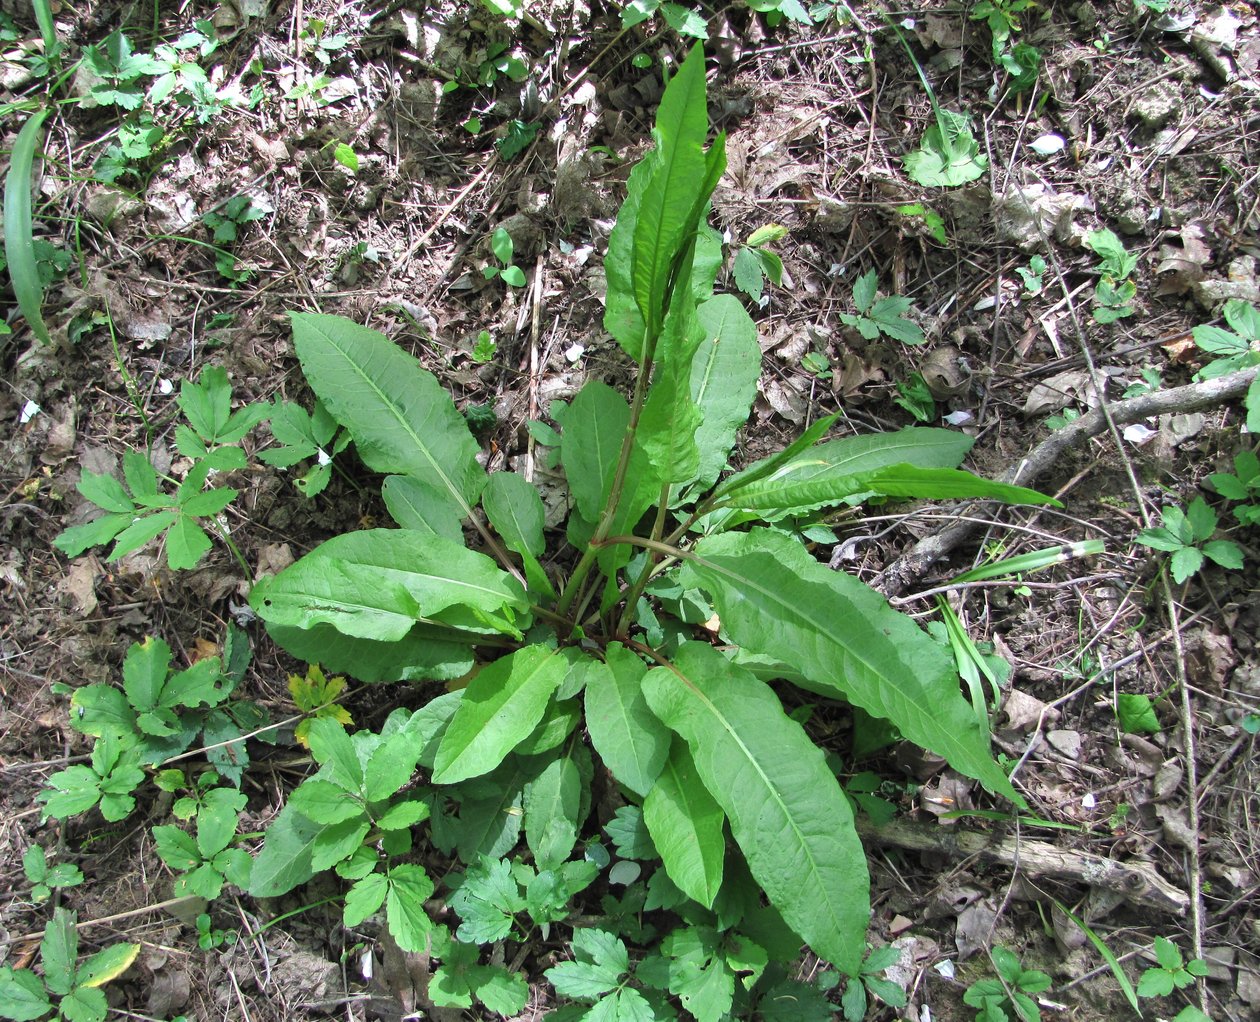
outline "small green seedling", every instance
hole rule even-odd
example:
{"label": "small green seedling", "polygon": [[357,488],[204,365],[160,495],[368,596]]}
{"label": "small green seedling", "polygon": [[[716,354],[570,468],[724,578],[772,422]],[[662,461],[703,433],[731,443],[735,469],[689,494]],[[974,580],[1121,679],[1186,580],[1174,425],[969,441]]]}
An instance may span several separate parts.
{"label": "small green seedling", "polygon": [[978,1009],[975,1022],[1010,1022],[1012,1012],[1015,1019],[1025,1022],[1040,1022],[1040,1010],[1033,996],[1048,989],[1052,982],[1046,973],[1035,970],[1024,970],[1017,956],[1000,945],[991,950],[991,960],[1001,979],[981,979],[972,984],[964,994],[964,1003]]}
{"label": "small green seedling", "polygon": [[220,930],[213,925],[211,916],[207,913],[199,914],[195,921],[198,937],[198,947],[204,951],[215,950],[222,947],[235,945],[238,939],[238,934],[234,931]]}
{"label": "small green seedling", "polygon": [[1137,256],[1127,251],[1117,235],[1108,228],[1091,232],[1085,239],[1086,245],[1100,257],[1099,269],[1101,274],[1095,290],[1093,319],[1100,324],[1108,324],[1132,315],[1134,311],[1131,304],[1136,295],[1136,285],[1130,278],[1137,265]]}
{"label": "small green seedling", "polygon": [[[268,719],[265,709],[251,701],[228,698],[243,678],[249,659],[248,641],[237,626],[229,625],[223,666],[218,657],[205,657],[183,671],[171,672],[172,651],[164,641],[150,638],[132,645],[123,662],[123,690],[100,682],[71,690],[70,721],[77,731],[94,737],[116,739],[141,765],[153,765],[185,751],[200,733],[209,747],[206,754],[218,774],[237,786],[250,760],[242,734],[249,731],[262,741],[275,742],[275,730],[264,729]],[[178,780],[165,773],[167,789]]]}
{"label": "small green seedling", "polygon": [[1042,292],[1044,285],[1043,277],[1047,269],[1046,261],[1042,256],[1035,254],[1030,257],[1027,267],[1016,267],[1015,271],[1020,277],[1024,285],[1023,293],[1025,297],[1033,297],[1038,295]]}
{"label": "small green seedling", "polygon": [[584,1014],[572,1016],[591,1022],[604,1018],[614,1022],[649,1021],[673,1016],[657,1011],[642,991],[630,985],[632,981],[629,954],[624,942],[614,934],[594,928],[583,928],[575,931],[571,944],[574,960],[562,962],[548,970],[544,974],[559,996],[592,1006]]}
{"label": "small green seedling", "polygon": [[302,747],[309,748],[308,734],[314,719],[329,718],[345,727],[353,723],[353,718],[349,711],[335,701],[346,688],[346,679],[342,676],[327,677],[317,664],[310,664],[305,675],[290,674],[288,680],[288,689],[298,709],[302,712],[311,715],[300,721],[294,732],[294,738]]}
{"label": "small green seedling", "polygon": [[856,328],[863,337],[869,340],[875,340],[881,333],[895,340],[914,345],[923,343],[925,339],[924,331],[912,320],[906,316],[912,305],[911,298],[895,295],[876,300],[877,282],[877,271],[872,269],[858,278],[853,289],[853,298],[857,314],[842,313],[840,318],[846,325]]}
{"label": "small green seedling", "polygon": [[1182,989],[1192,986],[1198,978],[1206,977],[1208,973],[1207,965],[1201,958],[1184,961],[1181,951],[1173,942],[1162,936],[1157,936],[1154,941],[1153,950],[1158,965],[1146,969],[1140,978],[1137,989],[1138,996],[1145,998],[1169,996],[1175,989]]}
{"label": "small green seedling", "polygon": [[[1193,338],[1202,351],[1218,356],[1196,373],[1196,380],[1210,379],[1260,364],[1260,313],[1254,305],[1238,299],[1230,299],[1224,306],[1224,318],[1234,332],[1210,325],[1195,326],[1192,331]],[[1260,433],[1260,377],[1250,385],[1244,400],[1247,417],[1246,422],[1249,433]]]}
{"label": "small green seedling", "polygon": [[1240,570],[1243,566],[1243,552],[1236,542],[1228,540],[1211,540],[1219,525],[1217,516],[1200,495],[1184,511],[1178,506],[1165,507],[1161,513],[1164,526],[1144,529],[1136,536],[1136,541],[1151,548],[1172,554],[1170,568],[1174,579],[1179,585],[1200,570],[1206,558],[1227,569]]}
{"label": "small green seedling", "polygon": [[1208,476],[1207,481],[1218,494],[1232,502],[1247,502],[1231,509],[1240,524],[1249,526],[1260,524],[1260,459],[1254,451],[1240,451],[1233,459],[1234,473],[1215,473]]}
{"label": "small green seedling", "polygon": [[478,964],[479,952],[477,946],[456,941],[443,927],[434,927],[434,954],[443,964],[434,971],[428,990],[430,1000],[438,1007],[470,1009],[476,1000],[491,1012],[507,1017],[515,1016],[523,1010],[529,996],[529,988],[522,973],[512,972],[500,965]]}
{"label": "small green seedling", "polygon": [[78,866],[68,863],[61,863],[50,866],[47,861],[44,849],[38,845],[32,845],[23,856],[23,868],[26,878],[32,885],[31,898],[36,902],[42,902],[50,897],[53,889],[62,889],[77,886],[83,882],[84,875]]}
{"label": "small green seedling", "polygon": [[332,476],[333,459],[350,444],[351,437],[326,410],[322,402],[316,399],[310,413],[296,403],[276,398],[268,413],[272,435],[280,446],[258,451],[257,458],[264,463],[279,468],[290,468],[301,462],[315,460],[294,481],[295,486],[307,499],[316,496],[326,488]]}
{"label": "small green seedling", "polygon": [[[249,195],[240,194],[229,199],[217,209],[203,214],[202,222],[211,229],[216,246],[228,246],[237,242],[242,226],[265,218],[268,211],[254,204],[253,199]],[[234,283],[238,283],[248,278],[250,272],[239,265],[233,253],[226,248],[218,247],[216,251],[216,267],[224,278]]]}
{"label": "small green seedling", "polygon": [[621,22],[624,30],[646,21],[659,13],[671,29],[682,36],[705,41],[708,37],[707,23],[705,17],[697,10],[665,0],[631,0],[621,10]]}
{"label": "small green seedling", "polygon": [[203,794],[196,815],[196,840],[179,827],[170,825],[154,827],[153,832],[157,852],[162,861],[180,874],[175,883],[173,892],[176,897],[191,895],[213,900],[219,896],[225,881],[243,888],[247,886],[253,861],[248,850],[230,847],[235,836],[239,811],[244,808],[245,796],[232,788],[218,788]]}
{"label": "small green seedling", "polygon": [[848,982],[841,1003],[845,1022],[860,1022],[866,1015],[868,1007],[868,994],[873,995],[892,1008],[899,1009],[906,1005],[906,992],[894,982],[879,977],[879,973],[896,964],[901,953],[890,945],[872,950],[862,964],[858,978]]}
{"label": "small green seedling", "polygon": [[341,51],[345,50],[350,45],[350,37],[343,33],[328,34],[326,21],[313,17],[299,36],[308,44],[311,54],[320,65],[327,67]]}
{"label": "small green seedling", "polygon": [[515,926],[522,935],[530,928],[520,926],[517,916],[525,916],[542,929],[545,940],[551,923],[565,919],[570,914],[569,901],[593,882],[598,874],[598,867],[585,859],[556,863],[554,869],[537,870],[528,863],[483,857],[461,877],[452,878],[457,887],[448,902],[462,921],[455,935],[462,941],[472,944],[487,944],[507,937]]}
{"label": "small green seedling", "polygon": [[135,809],[135,799],[131,793],[143,782],[145,775],[138,763],[138,754],[134,745],[128,745],[113,735],[108,735],[95,742],[89,765],[75,764],[49,777],[49,786],[38,793],[36,800],[44,805],[42,819],[61,819],[87,812],[98,805],[104,818],[111,823],[123,819]]}
{"label": "small green seedling", "polygon": [[930,389],[921,373],[915,371],[908,380],[896,382],[897,395],[893,398],[894,403],[906,410],[919,422],[931,422],[936,416],[936,404]]}
{"label": "small green seedling", "polygon": [[781,286],[783,267],[780,257],[764,247],[786,237],[787,229],[777,224],[770,224],[757,229],[736,252],[732,270],[736,286],[755,302],[761,303],[765,279],[769,278],[776,286]]}
{"label": "small green seedling", "polygon": [[802,25],[812,26],[814,21],[808,9],[798,0],[747,0],[748,7],[753,10],[764,15],[768,26],[775,27],[782,23],[785,19]]}
{"label": "small green seedling", "polygon": [[831,360],[826,354],[816,351],[810,351],[801,357],[801,367],[813,376],[822,381],[829,381],[834,377]]}
{"label": "small green seedling", "polygon": [[488,330],[481,330],[478,335],[475,343],[471,352],[471,357],[474,362],[481,364],[489,363],[494,359],[497,349],[497,343]]}
{"label": "small green seedling", "polygon": [[500,226],[493,233],[491,240],[491,249],[500,266],[488,265],[483,268],[483,276],[488,280],[499,278],[512,287],[524,287],[526,283],[525,273],[517,266],[512,264],[514,253],[514,243],[508,231]]}
{"label": "small green seedling", "polygon": [[270,412],[270,405],[250,405],[231,411],[231,388],[226,373],[218,367],[207,367],[197,383],[185,379],[178,401],[187,421],[176,426],[175,439],[177,451],[194,462],[172,493],[163,490],[161,480],[146,453],[128,450],[123,457],[123,483],[108,474],[84,471],[77,487],[79,493],[107,513],[87,523],[68,528],[54,539],[54,545],[72,558],[91,547],[114,542],[107,560],[114,561],[140,548],[157,537],[165,534],[167,565],[173,570],[193,569],[213,544],[205,526],[222,538],[250,574],[228,532],[216,518],[239,493],[231,487],[205,487],[212,473],[242,469],[247,462],[238,442]]}
{"label": "small green seedling", "polygon": [[1163,384],[1162,377],[1159,370],[1153,367],[1145,367],[1140,370],[1139,379],[1127,387],[1123,393],[1123,398],[1127,399],[1155,392],[1161,388]]}
{"label": "small green seedling", "polygon": [[504,162],[510,161],[528,148],[538,134],[539,124],[523,121],[518,118],[514,118],[508,122],[504,135],[494,144]]}
{"label": "small green seedling", "polygon": [[1069,424],[1080,418],[1081,413],[1077,409],[1066,408],[1060,413],[1046,417],[1045,426],[1052,431],[1060,430]]}
{"label": "small green seedling", "polygon": [[948,238],[943,217],[933,209],[922,203],[912,203],[897,207],[896,211],[899,215],[912,218],[921,218],[924,226],[936,242],[943,246],[948,246]]}
{"label": "small green seedling", "polygon": [[104,1022],[110,1008],[101,987],[126,971],[137,957],[141,945],[134,943],[111,945],[78,964],[78,933],[75,913],[58,907],[45,931],[40,950],[44,974],[42,978],[29,969],[14,969],[9,966],[0,967],[0,1018],[24,1022],[49,1018],[71,1022]]}

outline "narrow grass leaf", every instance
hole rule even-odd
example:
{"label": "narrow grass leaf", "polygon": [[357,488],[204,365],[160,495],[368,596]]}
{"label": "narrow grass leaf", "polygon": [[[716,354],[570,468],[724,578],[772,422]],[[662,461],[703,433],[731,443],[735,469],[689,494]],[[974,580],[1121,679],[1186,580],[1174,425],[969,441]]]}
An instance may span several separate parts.
{"label": "narrow grass leaf", "polygon": [[50,111],[39,111],[31,116],[23,126],[14,142],[5,183],[4,220],[4,245],[9,275],[20,310],[37,338],[45,344],[51,344],[51,338],[42,316],[43,290],[39,275],[34,247],[32,212],[33,168],[35,155],[43,139],[43,125]]}

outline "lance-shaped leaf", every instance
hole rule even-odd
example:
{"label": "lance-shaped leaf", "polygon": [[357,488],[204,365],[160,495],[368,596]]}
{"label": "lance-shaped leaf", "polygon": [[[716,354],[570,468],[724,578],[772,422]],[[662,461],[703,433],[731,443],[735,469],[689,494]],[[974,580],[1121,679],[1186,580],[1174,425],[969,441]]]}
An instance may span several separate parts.
{"label": "lance-shaped leaf", "polygon": [[487,773],[497,767],[516,746],[531,734],[542,718],[551,695],[568,674],[569,664],[564,658],[543,646],[528,646],[496,661],[479,672],[464,691],[459,707],[447,728],[437,751],[433,776],[434,783],[449,784]]}
{"label": "lance-shaped leaf", "polygon": [[348,429],[364,462],[376,471],[410,475],[450,498],[463,517],[469,515],[486,477],[476,458],[478,447],[465,421],[435,377],[383,335],[339,316],[292,313],[295,348],[307,379],[330,413]]}
{"label": "lance-shaped leaf", "polygon": [[[695,301],[688,288],[679,286],[674,289],[668,314],[665,318],[656,353],[656,368],[639,423],[637,442],[646,455],[655,487],[689,482],[699,472],[700,452],[695,435],[702,423],[702,412],[692,395],[691,378],[693,358],[705,338],[705,329],[697,319]],[[684,259],[682,272],[689,273],[690,257]]]}
{"label": "lance-shaped leaf", "polygon": [[758,477],[758,470],[765,462],[755,464],[727,484],[724,502],[730,506],[753,510],[804,510],[841,502],[848,497],[872,489],[866,485],[866,477],[893,466],[905,464],[926,468],[953,468],[960,463],[975,441],[960,433],[942,429],[908,428],[895,432],[831,440],[801,452]]}
{"label": "lance-shaped leaf", "polygon": [[537,489],[521,476],[511,472],[496,472],[491,475],[482,494],[482,505],[491,524],[499,534],[508,548],[521,556],[530,590],[553,597],[555,592],[538,559],[545,550],[545,510]]}
{"label": "lance-shaped leaf", "polygon": [[486,630],[512,631],[511,618],[528,607],[523,588],[487,557],[440,538],[406,530],[375,529],[349,533],[332,538],[270,580],[259,582],[250,594],[251,607],[269,624],[307,629],[328,624],[347,636],[388,642],[402,640],[421,618],[430,619],[451,608],[464,610],[477,617]]}
{"label": "lance-shaped leaf", "polygon": [[626,196],[610,239],[605,267],[607,276],[605,326],[627,353],[641,365],[649,359],[663,320],[669,288],[678,275],[679,256],[690,241],[726,162],[722,138],[706,153],[703,146],[708,131],[703,48],[696,45],[668,85],[659,108],[654,135],[656,146],[631,172]]}
{"label": "lance-shaped leaf", "polygon": [[649,708],[642,692],[642,681],[648,670],[640,658],[621,644],[614,642],[609,644],[604,665],[593,662],[586,675],[585,704],[588,731],[593,745],[600,758],[616,780],[642,798],[657,779],[669,753],[671,735]]}
{"label": "lance-shaped leaf", "polygon": [[556,869],[567,859],[574,846],[582,822],[583,787],[589,785],[593,773],[588,748],[578,743],[574,748],[555,757],[524,788],[524,820],[526,840],[540,870]]}
{"label": "lance-shaped leaf", "polygon": [[1022,804],[1007,777],[989,754],[988,739],[960,690],[957,674],[947,652],[906,616],[892,609],[880,595],[845,573],[828,570],[792,538],[763,528],[744,533],[723,535],[700,541],[682,573],[683,585],[703,588],[713,599],[726,634],[747,651],[771,656],[800,672],[802,685],[817,693],[839,697],[896,726],[904,737],[945,758],[955,770],[982,781],[989,789]]}
{"label": "lance-shaped leaf", "polygon": [[630,410],[625,398],[599,380],[587,383],[575,397],[566,413],[561,444],[561,454],[569,487],[581,515],[590,522],[597,521],[611,487],[624,436],[629,425]]}
{"label": "lance-shaped leaf", "polygon": [[754,399],[761,366],[761,354],[755,325],[737,298],[732,295],[720,295],[698,306],[697,316],[705,332],[705,339],[693,357],[691,380],[691,396],[702,412],[702,422],[695,435],[700,458],[698,477],[701,485],[710,486],[725,468],[737,431],[747,420]]}
{"label": "lance-shaped leaf", "polygon": [[43,288],[39,275],[35,253],[32,218],[33,165],[36,153],[44,139],[43,124],[51,110],[35,112],[23,126],[13,143],[5,183],[4,220],[4,246],[9,277],[21,311],[36,337],[45,344],[51,344],[51,339],[42,316]]}
{"label": "lance-shaped leaf", "polygon": [[782,917],[820,955],[851,976],[857,975],[864,949],[864,937],[869,918],[869,882],[863,850],[854,828],[850,806],[823,756],[798,723],[788,718],[772,689],[706,645],[689,642],[680,648],[672,666],[653,669],[644,682],[645,694],[653,711],[687,743],[699,777],[724,812],[752,873]]}
{"label": "lance-shaped leaf", "polygon": [[391,475],[383,481],[381,489],[382,498],[390,515],[400,528],[425,533],[432,533],[454,542],[463,544],[461,521],[465,513],[449,490],[437,488],[413,476]]}
{"label": "lance-shaped leaf", "polygon": [[643,820],[664,863],[668,876],[684,894],[708,908],[712,907],[722,882],[725,853],[724,814],[699,777],[694,763],[685,743],[675,741],[662,771],[643,802]]}

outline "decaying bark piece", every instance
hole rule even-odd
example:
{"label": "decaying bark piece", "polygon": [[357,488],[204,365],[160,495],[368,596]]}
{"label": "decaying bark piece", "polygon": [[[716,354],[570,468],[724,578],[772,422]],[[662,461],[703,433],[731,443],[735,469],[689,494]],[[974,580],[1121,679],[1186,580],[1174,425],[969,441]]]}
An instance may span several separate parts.
{"label": "decaying bark piece", "polygon": [[1064,850],[1048,843],[994,832],[969,831],[937,824],[923,825],[897,819],[879,828],[859,818],[856,828],[864,843],[907,850],[932,852],[959,859],[975,857],[982,861],[1018,869],[1027,875],[1097,887],[1120,895],[1135,905],[1171,914],[1184,915],[1189,910],[1190,898],[1158,874],[1151,864],[1121,862],[1089,853]]}
{"label": "decaying bark piece", "polygon": [[[1158,415],[1188,412],[1215,407],[1227,401],[1242,398],[1259,371],[1253,368],[1209,380],[1107,404],[1111,419],[1118,427]],[[875,588],[890,597],[900,595],[936,562],[949,554],[979,526],[974,521],[961,521],[921,540],[885,568],[875,582]],[[1108,427],[1104,408],[1098,407],[1058,430],[1032,450],[1027,457],[999,477],[1002,482],[1031,486],[1050,469],[1064,452],[1104,432]]]}

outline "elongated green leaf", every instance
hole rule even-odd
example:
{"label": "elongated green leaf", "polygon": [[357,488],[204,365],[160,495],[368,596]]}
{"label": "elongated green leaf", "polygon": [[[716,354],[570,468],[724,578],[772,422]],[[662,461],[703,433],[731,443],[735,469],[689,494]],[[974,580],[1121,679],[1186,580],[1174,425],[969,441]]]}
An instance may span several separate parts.
{"label": "elongated green leaf", "polygon": [[294,313],[292,317],[295,348],[308,381],[330,413],[348,429],[365,464],[377,471],[414,476],[437,491],[448,494],[464,516],[469,515],[486,477],[476,458],[478,447],[462,416],[435,377],[381,334],[342,317]]}
{"label": "elongated green leaf", "polygon": [[801,511],[841,502],[847,497],[872,490],[869,479],[872,474],[903,464],[929,469],[953,468],[960,463],[974,442],[972,438],[953,431],[927,428],[909,428],[894,432],[832,440],[802,452],[759,476],[755,474],[764,462],[757,463],[723,487],[728,505],[751,510]]}
{"label": "elongated green leaf", "polygon": [[[702,424],[702,411],[692,396],[691,375],[695,355],[705,338],[705,329],[697,319],[695,301],[689,289],[679,286],[674,289],[669,311],[665,318],[656,353],[657,365],[639,423],[637,441],[651,465],[655,488],[668,484],[681,484],[691,481],[699,472],[700,453],[695,434]],[[689,272],[690,259],[686,258],[682,272]]]}
{"label": "elongated green leaf", "polygon": [[605,765],[619,782],[641,797],[645,796],[657,779],[669,753],[671,737],[669,732],[649,708],[642,692],[642,681],[648,670],[639,657],[619,643],[613,642],[608,645],[605,665],[593,663],[586,676],[585,703],[588,729],[592,744]]}
{"label": "elongated green leaf", "polygon": [[497,767],[519,742],[528,737],[542,718],[550,696],[568,674],[569,666],[564,658],[543,646],[528,646],[497,661],[482,670],[469,684],[438,748],[433,775],[434,783],[449,784],[487,773]]}
{"label": "elongated green leaf", "polygon": [[470,644],[450,640],[448,632],[441,632],[424,625],[416,625],[400,640],[383,642],[346,636],[330,624],[321,624],[308,629],[266,622],[267,631],[274,641],[297,659],[322,665],[329,674],[343,673],[365,682],[430,680],[443,681],[461,677],[474,666]]}
{"label": "elongated green leaf", "polygon": [[463,544],[462,519],[465,513],[448,490],[439,490],[413,476],[391,475],[382,482],[381,495],[388,511],[400,528],[425,533],[431,533],[456,543]]}
{"label": "elongated green leaf", "polygon": [[684,565],[682,584],[699,586],[712,596],[726,634],[748,651],[772,656],[800,672],[804,686],[820,694],[838,696],[897,727],[905,738],[944,757],[952,767],[1023,806],[1023,801],[989,753],[987,737],[962,694],[949,654],[907,617],[892,609],[880,595],[845,573],[830,571],[793,539],[765,528],[742,534],[727,534],[700,541],[696,548],[697,559]]}
{"label": "elongated green leaf", "polygon": [[491,475],[482,494],[482,505],[491,524],[499,534],[508,548],[521,556],[530,590],[554,597],[554,590],[538,559],[545,550],[545,510],[537,489],[521,476],[510,472],[498,472]]}
{"label": "elongated green leaf", "polygon": [[49,0],[32,0],[32,4],[44,46],[45,54],[51,54],[57,43],[55,24]]}
{"label": "elongated green leaf", "polygon": [[869,477],[868,484],[870,489],[884,496],[937,499],[984,498],[1019,504],[1063,506],[1058,500],[1030,489],[987,479],[962,470],[943,468],[928,468],[902,463],[880,471]]}
{"label": "elongated green leaf", "polygon": [[643,686],[652,710],[687,743],[700,779],[729,819],[733,836],[743,852],[754,877],[786,921],[820,955],[850,976],[856,976],[863,956],[866,927],[869,921],[869,882],[863,850],[854,828],[849,804],[819,750],[796,722],[787,717],[772,689],[704,644],[688,643],[680,647],[673,667],[652,669]]}
{"label": "elongated green leaf", "polygon": [[776,454],[761,460],[725,480],[718,488],[714,496],[722,498],[766,477],[775,472],[802,453],[815,446],[831,427],[839,417],[839,412],[817,421],[802,432],[795,441]]}
{"label": "elongated green leaf", "polygon": [[540,870],[556,869],[567,860],[575,844],[580,823],[583,779],[577,760],[580,755],[590,756],[580,744],[569,753],[558,754],[543,769],[541,773],[526,785],[524,795],[524,823],[527,843]]}
{"label": "elongated green leaf", "polygon": [[662,97],[653,134],[656,141],[652,181],[641,197],[634,226],[634,260],[631,276],[637,303],[644,318],[647,333],[650,338],[660,325],[678,255],[694,231],[693,208],[709,196],[698,196],[707,171],[703,147],[708,129],[703,46],[694,46],[680,67]]}
{"label": "elongated green leaf", "polygon": [[406,530],[376,529],[344,534],[331,539],[271,579],[257,583],[250,595],[251,606],[269,624],[307,628],[328,624],[347,636],[390,642],[403,639],[421,617],[429,619],[451,608],[467,609],[486,630],[514,631],[513,618],[528,607],[523,588],[487,557],[440,538]]}
{"label": "elongated green leaf", "polygon": [[662,771],[643,802],[643,820],[664,863],[668,876],[683,893],[710,909],[721,886],[725,853],[724,814],[699,778],[693,760],[684,743],[675,741]]}
{"label": "elongated green leaf", "polygon": [[34,247],[32,212],[33,167],[35,155],[43,139],[43,124],[50,112],[45,110],[33,114],[23,126],[14,142],[5,183],[4,220],[4,245],[9,275],[19,307],[36,337],[45,344],[51,344],[51,339],[42,316],[43,287],[40,281]]}
{"label": "elongated green leaf", "polygon": [[364,771],[353,742],[340,722],[331,717],[318,717],[310,720],[310,726],[307,732],[307,739],[313,757],[325,770],[331,781],[347,791],[359,793],[364,781]]}
{"label": "elongated green leaf", "polygon": [[697,316],[707,335],[692,360],[691,395],[702,411],[702,422],[695,435],[700,457],[698,480],[704,486],[711,485],[725,468],[737,431],[748,419],[760,375],[761,355],[755,324],[734,295],[720,295],[698,306]]}
{"label": "elongated green leaf", "polygon": [[601,381],[590,381],[577,394],[566,413],[561,443],[561,454],[569,487],[581,515],[592,523],[598,519],[610,490],[623,439],[629,424],[629,407],[624,398]]}

